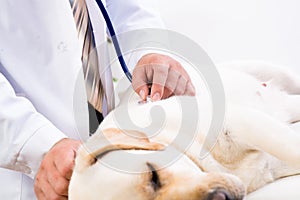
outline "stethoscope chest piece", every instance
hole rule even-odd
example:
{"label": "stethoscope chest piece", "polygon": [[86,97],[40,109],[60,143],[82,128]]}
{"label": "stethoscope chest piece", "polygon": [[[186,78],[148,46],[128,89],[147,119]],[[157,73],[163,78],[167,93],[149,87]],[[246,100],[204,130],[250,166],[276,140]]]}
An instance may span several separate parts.
{"label": "stethoscope chest piece", "polygon": [[138,104],[143,105],[141,104],[146,104],[152,102],[153,102],[149,94],[146,99],[147,100],[142,100],[138,101]]}

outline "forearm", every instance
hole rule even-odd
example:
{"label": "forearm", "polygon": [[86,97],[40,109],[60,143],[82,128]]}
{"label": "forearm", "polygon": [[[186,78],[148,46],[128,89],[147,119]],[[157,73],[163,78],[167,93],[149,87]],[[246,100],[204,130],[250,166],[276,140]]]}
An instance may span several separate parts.
{"label": "forearm", "polygon": [[60,131],[49,121],[39,113],[36,110],[29,100],[24,97],[17,96],[12,87],[5,77],[0,72],[0,89],[1,93],[0,98],[0,167],[6,168],[22,172],[33,178],[38,170],[41,161],[45,153],[58,141],[66,136]]}

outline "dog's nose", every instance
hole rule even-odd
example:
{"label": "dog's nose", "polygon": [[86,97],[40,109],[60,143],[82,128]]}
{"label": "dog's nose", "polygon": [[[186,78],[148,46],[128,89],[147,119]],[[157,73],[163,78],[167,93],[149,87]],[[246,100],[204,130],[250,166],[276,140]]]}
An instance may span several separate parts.
{"label": "dog's nose", "polygon": [[229,195],[225,192],[227,191],[221,190],[215,190],[211,192],[208,195],[208,196],[207,200],[233,200],[233,199],[229,197]]}

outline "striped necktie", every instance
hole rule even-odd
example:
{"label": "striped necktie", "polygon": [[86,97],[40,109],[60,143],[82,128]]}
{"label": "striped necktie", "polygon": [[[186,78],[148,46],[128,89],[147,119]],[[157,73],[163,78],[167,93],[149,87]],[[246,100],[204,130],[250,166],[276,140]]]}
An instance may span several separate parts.
{"label": "striped necktie", "polygon": [[87,96],[89,102],[95,109],[101,113],[103,113],[103,102],[107,102],[107,98],[103,101],[105,97],[105,91],[100,79],[99,66],[97,50],[95,46],[95,40],[92,29],[92,25],[90,19],[87,6],[85,0],[70,0],[77,29],[78,33],[79,42],[82,47],[82,57],[81,57],[83,68],[85,82],[86,86]]}

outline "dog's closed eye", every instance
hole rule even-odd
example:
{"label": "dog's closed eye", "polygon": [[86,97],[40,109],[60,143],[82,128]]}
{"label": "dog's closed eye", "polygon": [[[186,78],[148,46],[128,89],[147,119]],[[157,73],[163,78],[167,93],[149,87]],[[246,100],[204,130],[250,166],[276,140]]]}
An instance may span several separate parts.
{"label": "dog's closed eye", "polygon": [[154,190],[155,191],[156,191],[161,188],[161,183],[159,177],[159,176],[156,169],[155,168],[151,163],[147,163],[147,165],[150,171],[150,183],[152,187]]}

